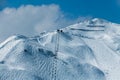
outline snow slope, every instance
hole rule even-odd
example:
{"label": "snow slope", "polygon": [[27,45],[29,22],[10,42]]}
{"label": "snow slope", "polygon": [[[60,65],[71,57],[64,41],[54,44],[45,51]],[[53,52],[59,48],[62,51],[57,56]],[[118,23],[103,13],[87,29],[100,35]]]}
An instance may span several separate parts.
{"label": "snow slope", "polygon": [[53,80],[119,80],[120,78],[119,73],[120,75],[120,55],[120,25],[118,24],[112,23],[102,19],[94,18],[96,19],[87,20],[67,27],[59,30],[57,30],[50,32],[46,32],[42,33],[38,36],[32,37],[27,37],[20,35],[16,35],[9,38],[7,40],[0,44],[0,80]]}

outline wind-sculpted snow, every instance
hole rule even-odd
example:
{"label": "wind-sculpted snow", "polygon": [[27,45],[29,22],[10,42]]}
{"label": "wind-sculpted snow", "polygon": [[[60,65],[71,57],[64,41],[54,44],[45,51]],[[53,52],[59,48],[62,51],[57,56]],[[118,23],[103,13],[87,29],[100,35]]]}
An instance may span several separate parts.
{"label": "wind-sculpted snow", "polygon": [[[119,55],[120,45],[119,39],[120,41],[119,33],[120,29],[119,29],[117,24],[113,24],[107,21],[96,19],[92,19],[94,20],[81,22],[77,24],[69,26],[65,28],[51,32],[46,32],[42,33],[38,36],[34,37],[27,37],[19,35],[16,35],[9,38],[7,40],[0,44],[0,80],[118,80],[120,79],[119,75],[120,71],[119,64],[120,59]],[[115,26],[114,28],[111,26]]]}
{"label": "wind-sculpted snow", "polygon": [[[66,34],[67,33],[60,33],[54,32],[52,36],[51,33],[48,34],[44,37],[41,38],[44,39],[44,41],[42,42],[40,37],[38,43],[38,39],[36,38],[22,38],[18,36],[17,36],[11,40],[11,39],[6,43],[1,45],[1,50],[0,48],[1,53],[0,55],[1,59],[0,64],[0,80],[22,80],[20,79],[27,80],[97,80],[105,80],[105,76],[103,72],[98,68],[97,67],[92,65],[93,64],[97,65],[96,64],[94,57],[94,55],[92,51],[83,41]],[[59,49],[56,59],[55,57],[54,48],[56,44],[54,43],[56,39],[56,35],[59,35],[59,41],[63,44],[59,44]],[[74,42],[79,40],[81,42],[76,45]],[[44,45],[39,43],[39,42],[46,43]],[[50,38],[46,38],[48,35],[49,37]],[[55,65],[56,67],[56,73],[55,70]],[[15,38],[19,37],[18,38],[18,39]],[[50,40],[48,41],[47,39],[48,39]],[[7,53],[2,53],[5,52]],[[5,54],[4,56],[2,55]],[[56,61],[57,63],[54,62]]]}

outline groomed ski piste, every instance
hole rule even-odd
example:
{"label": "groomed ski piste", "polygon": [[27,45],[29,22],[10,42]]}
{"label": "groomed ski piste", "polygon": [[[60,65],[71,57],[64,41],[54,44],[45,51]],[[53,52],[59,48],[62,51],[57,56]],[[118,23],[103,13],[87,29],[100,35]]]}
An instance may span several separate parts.
{"label": "groomed ski piste", "polygon": [[0,44],[0,80],[120,80],[120,75],[119,77],[120,71],[120,25],[115,23],[110,22],[102,19],[94,18],[95,19],[87,20],[83,21],[67,27],[49,32],[45,32],[40,34],[40,35],[33,37],[28,37],[21,35],[15,35],[10,37],[6,40]]}

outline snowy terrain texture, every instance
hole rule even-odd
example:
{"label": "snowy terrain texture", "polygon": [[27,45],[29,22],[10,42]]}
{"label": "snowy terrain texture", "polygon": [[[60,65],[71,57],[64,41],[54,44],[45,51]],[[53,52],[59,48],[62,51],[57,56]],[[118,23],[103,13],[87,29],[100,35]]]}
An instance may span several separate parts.
{"label": "snowy terrain texture", "polygon": [[0,45],[0,80],[120,80],[120,25],[115,23],[108,22],[108,21],[96,18],[90,20],[86,20],[64,28],[50,32],[44,32],[39,35],[40,36],[31,37],[27,37],[20,35],[15,35],[10,37],[2,43]]}

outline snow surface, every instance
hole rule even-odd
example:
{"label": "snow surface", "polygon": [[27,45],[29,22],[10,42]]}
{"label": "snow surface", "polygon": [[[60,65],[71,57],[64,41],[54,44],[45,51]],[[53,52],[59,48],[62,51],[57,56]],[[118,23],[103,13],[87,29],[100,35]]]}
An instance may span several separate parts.
{"label": "snow surface", "polygon": [[38,36],[32,37],[27,37],[20,35],[15,35],[7,39],[7,40],[0,44],[0,80],[119,80],[120,78],[119,73],[120,75],[120,66],[119,68],[120,62],[120,25],[118,24],[112,23],[102,19],[94,18],[96,19],[87,20],[61,29],[50,32],[46,32],[42,33]]}

